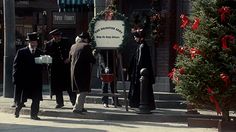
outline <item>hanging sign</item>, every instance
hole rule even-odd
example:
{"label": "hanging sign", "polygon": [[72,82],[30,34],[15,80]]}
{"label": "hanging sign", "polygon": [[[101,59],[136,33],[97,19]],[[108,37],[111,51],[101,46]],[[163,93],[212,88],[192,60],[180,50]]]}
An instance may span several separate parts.
{"label": "hanging sign", "polygon": [[117,48],[123,43],[124,35],[125,26],[124,21],[120,20],[110,20],[108,21],[104,20],[100,20],[95,23],[94,32],[94,39],[96,43],[96,47],[99,48]]}

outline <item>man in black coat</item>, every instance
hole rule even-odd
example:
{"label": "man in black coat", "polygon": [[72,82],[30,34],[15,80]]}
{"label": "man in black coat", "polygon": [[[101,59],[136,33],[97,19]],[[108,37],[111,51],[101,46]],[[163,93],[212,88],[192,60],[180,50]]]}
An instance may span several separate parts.
{"label": "man in black coat", "polygon": [[38,57],[44,53],[41,50],[37,49],[38,42],[38,34],[35,32],[27,34],[28,46],[25,47],[18,50],[13,63],[13,82],[15,85],[15,102],[16,100],[15,117],[18,118],[19,114],[24,102],[26,102],[28,98],[32,99],[31,110],[31,119],[37,120],[41,120],[38,116],[40,101],[41,99],[42,101],[42,65],[38,64],[35,63],[35,57]]}
{"label": "man in black coat", "polygon": [[46,54],[50,55],[52,57],[51,74],[51,93],[52,95],[56,95],[56,102],[57,104],[55,108],[62,108],[64,105],[63,95],[63,91],[67,91],[69,95],[72,105],[76,104],[75,103],[76,97],[76,93],[72,91],[70,83],[70,65],[68,57],[69,57],[69,52],[71,45],[67,39],[62,38],[62,34],[60,30],[59,29],[55,29],[48,34],[52,36],[52,39],[47,43],[45,48]]}
{"label": "man in black coat", "polygon": [[149,78],[148,76],[149,82],[147,87],[147,91],[148,97],[147,95],[149,109],[153,111],[156,107],[155,106],[153,90],[152,85],[153,84],[155,83],[155,79],[153,73],[151,57],[149,47],[146,43],[144,39],[145,35],[142,29],[141,31],[134,32],[134,38],[138,45],[136,52],[133,57],[130,64],[129,70],[130,84],[130,88],[128,97],[129,101],[129,104],[131,108],[139,108],[140,102],[140,79],[141,75],[140,74],[140,70],[143,68],[147,68],[147,69],[149,73]]}

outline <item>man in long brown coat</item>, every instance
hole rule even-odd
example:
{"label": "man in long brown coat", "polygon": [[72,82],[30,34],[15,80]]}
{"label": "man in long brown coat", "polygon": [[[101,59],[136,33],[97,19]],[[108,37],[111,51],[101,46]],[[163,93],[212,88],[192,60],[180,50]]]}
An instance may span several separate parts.
{"label": "man in long brown coat", "polygon": [[88,33],[86,32],[82,32],[76,39],[76,43],[72,45],[71,49],[70,50],[69,57],[71,61],[71,80],[72,90],[77,93],[76,103],[75,104],[73,110],[74,113],[79,113],[86,112],[86,110],[84,108],[84,106],[86,94],[87,93],[91,91],[90,84],[91,76],[92,64],[96,62],[94,55],[92,54],[92,50],[90,44],[89,45],[90,38]]}

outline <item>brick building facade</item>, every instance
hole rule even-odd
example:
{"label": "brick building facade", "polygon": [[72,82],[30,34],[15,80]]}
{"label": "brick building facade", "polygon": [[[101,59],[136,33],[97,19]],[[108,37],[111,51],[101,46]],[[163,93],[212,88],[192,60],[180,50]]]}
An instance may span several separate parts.
{"label": "brick building facade", "polygon": [[[56,4],[56,0],[21,0],[15,2],[16,10],[16,45],[21,44],[20,41],[24,40],[26,33],[32,31],[37,31],[42,33],[43,39],[47,39],[47,36],[43,36],[49,31],[55,28],[62,28],[66,37],[70,37],[72,41],[76,34],[80,32],[88,29],[88,24],[94,14],[99,12],[106,7],[106,0],[95,0],[94,2],[95,8],[90,8],[86,11],[73,12],[65,15],[70,16],[70,21],[65,22],[59,20],[59,16],[66,14],[58,14],[58,5]],[[175,59],[175,53],[172,48],[172,44],[175,42],[182,42],[181,36],[182,32],[179,28],[180,22],[179,18],[180,14],[189,12],[189,0],[159,0],[159,4],[156,5],[161,14],[162,20],[163,38],[157,43],[156,43],[149,39],[148,43],[151,48],[153,62],[153,66],[155,73],[156,78],[156,82],[154,86],[154,91],[173,91],[173,87],[168,77],[169,70],[173,67]],[[130,18],[133,12],[136,11],[149,10],[151,7],[151,2],[158,0],[118,0],[119,5],[118,10],[129,18]],[[2,81],[2,76],[3,50],[3,14],[2,1],[0,1],[0,39],[2,43],[0,43],[0,84]]]}

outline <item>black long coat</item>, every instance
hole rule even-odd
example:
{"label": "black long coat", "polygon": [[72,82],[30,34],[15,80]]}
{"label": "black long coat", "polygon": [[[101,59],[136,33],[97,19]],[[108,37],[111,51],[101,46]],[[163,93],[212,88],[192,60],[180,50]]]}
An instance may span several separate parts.
{"label": "black long coat", "polygon": [[69,52],[71,45],[67,39],[63,39],[59,42],[55,42],[54,40],[49,41],[46,45],[45,52],[46,54],[51,56],[52,57],[51,72],[51,92],[53,96],[56,93],[63,91],[65,91],[71,88],[70,85],[70,65],[69,63],[65,63],[65,60],[68,59]]}
{"label": "black long coat", "polygon": [[90,92],[91,90],[90,85],[92,68],[92,64],[94,64],[96,60],[92,53],[92,50],[90,45],[86,43],[81,43],[83,42],[76,44],[72,45],[70,52],[71,68],[71,79],[72,91],[79,93],[82,92]]}
{"label": "black long coat", "polygon": [[36,50],[34,55],[30,53],[29,47],[25,47],[18,50],[16,55],[14,59],[13,66],[13,82],[15,85],[15,101],[18,102],[26,102],[28,98],[36,100],[42,100],[42,65],[40,64],[36,64],[34,60],[35,57],[38,57],[44,53],[41,50],[37,49]]}
{"label": "black long coat", "polygon": [[136,52],[132,58],[129,69],[128,68],[130,79],[130,88],[128,96],[129,100],[129,104],[131,107],[138,108],[140,103],[140,80],[139,80],[141,76],[140,75],[140,70],[143,68],[147,68],[147,69],[149,72],[149,83],[147,88],[148,90],[148,96],[147,96],[149,104],[149,108],[152,110],[155,109],[155,105],[153,91],[152,84],[156,82],[155,81],[153,73],[152,64],[149,47],[147,47],[149,46],[145,43],[139,45]]}

